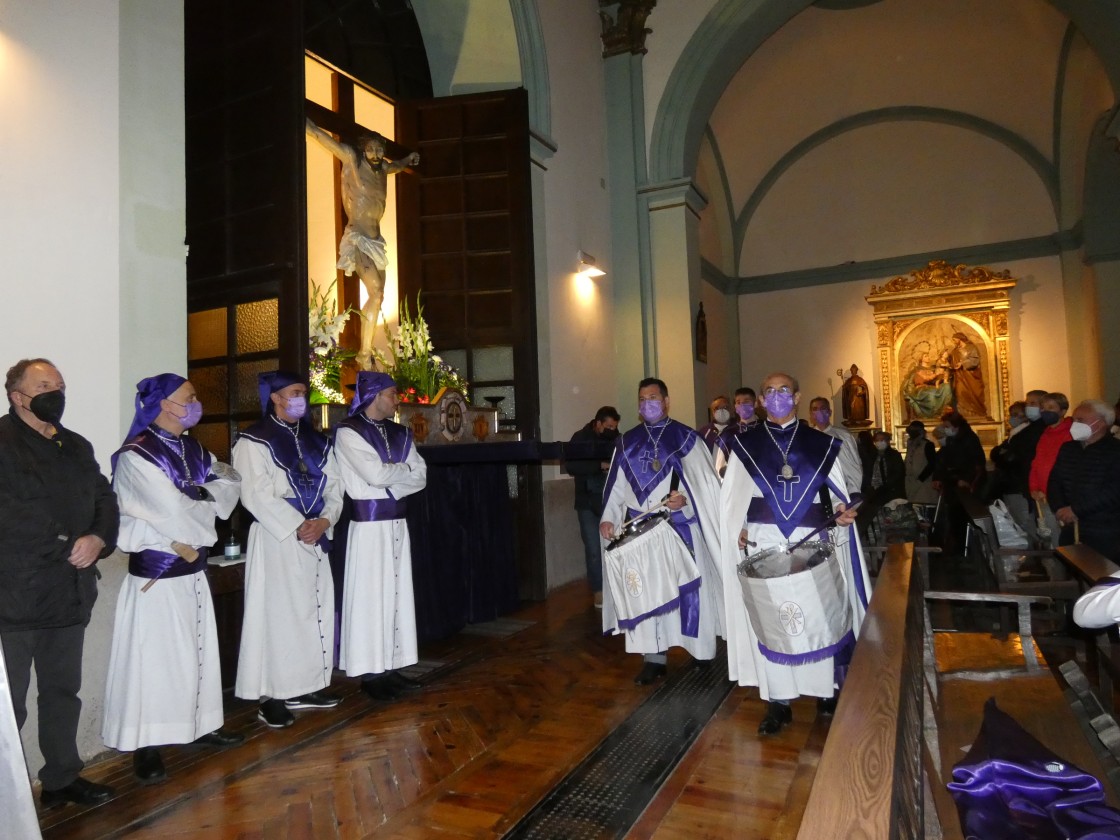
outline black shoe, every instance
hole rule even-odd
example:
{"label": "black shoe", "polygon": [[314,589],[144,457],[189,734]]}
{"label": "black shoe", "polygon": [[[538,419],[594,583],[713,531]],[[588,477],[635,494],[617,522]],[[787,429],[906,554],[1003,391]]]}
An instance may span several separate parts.
{"label": "black shoe", "polygon": [[419,682],[404,675],[397,671],[393,671],[388,674],[387,678],[391,686],[399,693],[413,693],[421,690],[422,686]]}
{"label": "black shoe", "polygon": [[168,777],[158,749],[154,747],[144,747],[136,750],[133,754],[133,768],[135,777],[143,785],[152,785],[161,782]]}
{"label": "black shoe", "polygon": [[369,680],[363,680],[361,686],[363,691],[372,699],[376,701],[391,701],[396,700],[400,696],[398,691],[386,677],[379,676]]}
{"label": "black shoe", "polygon": [[283,701],[284,706],[289,710],[312,709],[326,709],[333,708],[341,703],[341,697],[332,694],[317,692],[312,692],[301,696]]}
{"label": "black shoe", "polygon": [[279,729],[288,727],[295,723],[295,719],[285,701],[276,699],[268,699],[261,702],[257,716],[258,720],[271,728]]}
{"label": "black shoe", "polygon": [[198,738],[193,742],[195,745],[210,746],[221,748],[226,748],[236,746],[242,744],[245,739],[243,734],[230,732],[220,728]]}
{"label": "black shoe", "polygon": [[817,709],[818,715],[831,717],[835,711],[838,699],[837,695],[830,698],[818,698],[817,703]]}
{"label": "black shoe", "polygon": [[760,723],[758,729],[758,735],[769,735],[777,733],[785,726],[792,722],[792,711],[790,705],[770,701],[767,707],[767,714]]}
{"label": "black shoe", "polygon": [[648,685],[665,676],[667,672],[667,665],[654,662],[645,662],[641,670],[634,679],[635,684],[640,685]]}
{"label": "black shoe", "polygon": [[91,782],[78,776],[74,781],[62,788],[51,790],[42,789],[40,799],[43,809],[48,809],[63,805],[69,802],[85,806],[92,806],[101,804],[107,801],[115,794],[112,787]]}

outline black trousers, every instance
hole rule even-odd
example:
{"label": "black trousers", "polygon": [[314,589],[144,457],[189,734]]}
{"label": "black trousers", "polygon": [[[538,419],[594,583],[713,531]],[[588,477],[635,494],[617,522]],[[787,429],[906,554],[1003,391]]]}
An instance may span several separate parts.
{"label": "black trousers", "polygon": [[38,695],[38,742],[46,763],[38,774],[44,790],[56,790],[73,782],[84,766],[77,749],[76,739],[81,709],[79,694],[82,678],[82,659],[85,629],[84,624],[61,628],[0,632],[17,725],[21,730],[27,716],[26,698],[32,665],[36,672]]}

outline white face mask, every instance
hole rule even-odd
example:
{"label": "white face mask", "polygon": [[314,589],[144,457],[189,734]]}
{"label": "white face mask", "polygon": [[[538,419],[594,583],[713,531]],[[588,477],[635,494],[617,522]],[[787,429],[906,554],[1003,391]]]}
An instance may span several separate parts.
{"label": "white face mask", "polygon": [[1041,407],[1033,405],[1029,405],[1025,407],[1024,412],[1027,420],[1032,421],[1038,420],[1041,416]]}
{"label": "white face mask", "polygon": [[1074,421],[1070,428],[1071,437],[1076,441],[1084,441],[1091,437],[1093,433],[1093,424],[1088,424],[1081,421]]}
{"label": "white face mask", "polygon": [[886,451],[888,447],[888,441],[878,441],[874,443],[875,448],[880,451]]}
{"label": "white face mask", "polygon": [[713,414],[714,422],[721,425],[727,425],[730,419],[730,411],[726,408],[718,408]]}

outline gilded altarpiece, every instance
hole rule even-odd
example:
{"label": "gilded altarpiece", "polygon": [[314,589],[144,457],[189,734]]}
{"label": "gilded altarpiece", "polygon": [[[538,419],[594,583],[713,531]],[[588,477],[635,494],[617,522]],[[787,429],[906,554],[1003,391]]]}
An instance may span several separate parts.
{"label": "gilded altarpiece", "polygon": [[932,428],[946,411],[955,409],[964,415],[987,447],[1003,440],[1005,408],[1010,402],[1009,320],[1010,293],[1017,282],[1008,271],[996,272],[984,267],[954,266],[938,259],[906,276],[895,277],[883,286],[873,286],[866,300],[873,307],[876,325],[880,392],[883,421],[901,445],[906,425],[917,419]]}

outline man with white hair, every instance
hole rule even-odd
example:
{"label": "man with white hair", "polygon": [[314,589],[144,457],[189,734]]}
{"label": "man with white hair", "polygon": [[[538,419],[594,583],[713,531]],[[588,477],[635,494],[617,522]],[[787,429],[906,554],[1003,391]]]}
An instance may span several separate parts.
{"label": "man with white hair", "polygon": [[1114,561],[1120,560],[1120,442],[1109,433],[1115,418],[1115,410],[1102,400],[1084,400],[1074,411],[1070,434],[1074,439],[1061,447],[1048,481],[1047,496],[1055,516],[1062,527],[1059,545],[1069,545],[1075,542],[1075,522],[1082,542]]}

